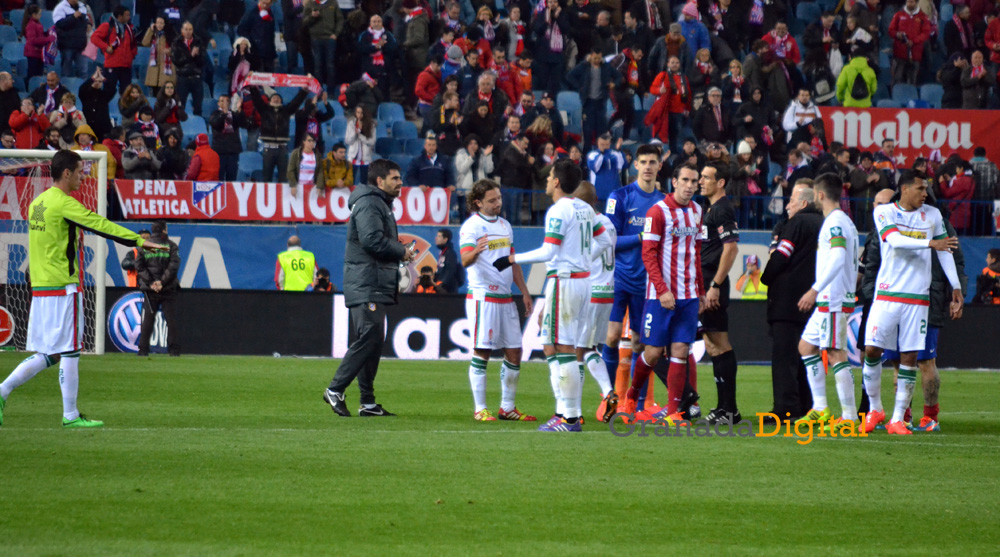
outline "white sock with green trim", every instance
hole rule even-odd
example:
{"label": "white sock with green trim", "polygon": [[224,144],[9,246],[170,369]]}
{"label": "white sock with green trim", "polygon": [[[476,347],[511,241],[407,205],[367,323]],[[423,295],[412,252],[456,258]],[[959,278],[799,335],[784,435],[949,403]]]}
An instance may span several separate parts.
{"label": "white sock with green trim", "polygon": [[812,356],[802,356],[802,360],[804,364],[808,381],[812,395],[813,401],[812,407],[818,410],[822,410],[828,407],[826,392],[826,382],[825,371],[822,364],[822,358],[817,355]]}
{"label": "white sock with green trim", "polygon": [[52,365],[51,359],[45,354],[37,353],[28,357],[22,361],[0,386],[0,397],[6,400],[13,390],[27,382],[41,371]]}
{"label": "white sock with green trim", "polygon": [[917,368],[900,365],[897,383],[897,390],[894,410],[892,418],[889,422],[904,421],[905,413],[911,402],[914,393]]}
{"label": "white sock with green trim", "polygon": [[606,365],[600,354],[595,351],[590,351],[585,354],[585,362],[590,375],[598,382],[602,395],[607,396],[613,388],[610,382]]}
{"label": "white sock with green trim", "polygon": [[834,365],[832,369],[834,376],[837,390],[842,409],[841,419],[856,421],[858,419],[853,378],[853,372],[851,368],[850,363],[845,361]]}
{"label": "white sock with green trim", "polygon": [[79,352],[71,354],[62,354],[60,361],[60,386],[62,393],[64,412],[64,418],[68,420],[74,420],[78,418],[80,414],[77,408],[77,400],[79,380],[78,376],[79,362]]}
{"label": "white sock with green trim", "polygon": [[469,378],[474,400],[475,408],[475,413],[487,408],[486,399],[487,377],[486,378],[487,360],[473,354],[469,368]]}
{"label": "white sock with green trim", "polygon": [[863,384],[870,401],[870,407],[871,411],[875,411],[884,412],[881,394],[881,387],[882,365],[881,359],[872,361],[865,357],[863,371]]}
{"label": "white sock with green trim", "polygon": [[559,388],[562,395],[565,419],[578,418],[582,415],[581,407],[582,377],[583,371],[576,358],[575,354],[559,354],[557,358],[559,362],[560,373],[559,380]]}
{"label": "white sock with green trim", "polygon": [[501,409],[508,413],[515,409],[515,400],[520,371],[520,366],[513,364],[504,358],[501,368]]}
{"label": "white sock with green trim", "polygon": [[560,364],[557,356],[550,356],[546,358],[550,373],[550,383],[552,387],[556,403],[556,409],[555,413],[559,415],[565,416],[565,411],[560,386]]}

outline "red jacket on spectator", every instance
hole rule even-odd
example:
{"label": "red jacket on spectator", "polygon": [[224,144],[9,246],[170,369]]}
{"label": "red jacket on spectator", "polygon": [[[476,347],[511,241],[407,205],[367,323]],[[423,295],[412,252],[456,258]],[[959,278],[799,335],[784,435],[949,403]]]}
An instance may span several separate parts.
{"label": "red jacket on spectator", "polygon": [[424,103],[431,104],[441,89],[441,74],[440,70],[435,72],[428,65],[418,76],[416,81],[415,92],[416,97]]}
{"label": "red jacket on spectator", "polygon": [[199,134],[196,138],[196,148],[187,172],[186,179],[199,182],[208,181],[217,181],[219,178],[220,166],[220,160],[219,155],[210,148],[208,134]]}
{"label": "red jacket on spectator", "polygon": [[496,86],[505,92],[512,103],[517,101],[521,98],[522,88],[519,76],[518,68],[509,62],[505,62],[501,64],[494,63],[490,69],[495,72],[497,76]]}
{"label": "red jacket on spectator", "polygon": [[668,95],[666,109],[671,113],[677,113],[690,112],[693,108],[693,97],[688,79],[682,74],[678,73],[670,75],[673,83],[672,86],[667,81],[667,72],[660,72],[656,77],[650,89],[650,93],[657,96]]}
{"label": "red jacket on spectator", "polygon": [[471,48],[475,48],[479,53],[479,64],[480,68],[485,69],[489,68],[493,63],[492,47],[489,42],[482,38],[474,45],[465,37],[454,40],[453,44],[457,45],[463,50],[463,55],[467,53]]}
{"label": "red jacket on spectator", "polygon": [[122,164],[122,152],[127,146],[116,139],[108,138],[102,141],[101,144],[107,147],[114,159],[117,166],[116,169],[116,174],[113,178],[120,179],[124,179],[124,170]]}
{"label": "red jacket on spectator", "polygon": [[[104,53],[105,59],[104,68],[130,68],[137,53],[137,44],[132,24],[128,23],[121,26],[125,30],[120,37],[115,26],[110,21],[101,24],[92,34],[90,40],[96,46]],[[111,45],[113,52],[109,54],[106,49]]]}
{"label": "red jacket on spectator", "polygon": [[950,221],[953,227],[960,232],[967,230],[971,224],[970,220],[971,216],[970,203],[975,191],[975,185],[971,172],[966,172],[947,181],[940,181],[940,187],[943,199],[961,201],[949,203],[948,208],[950,212]]}
{"label": "red jacket on spectator", "polygon": [[990,22],[985,33],[985,43],[990,52],[990,61],[996,63],[1000,63],[1000,53],[997,49],[1000,45],[1000,18],[996,18]]}
{"label": "red jacket on spectator", "polygon": [[45,31],[41,23],[31,18],[25,29],[25,42],[23,54],[27,58],[40,59],[43,55],[43,49],[56,40],[55,37],[49,36]]}
{"label": "red jacket on spectator", "polygon": [[15,134],[15,144],[18,149],[34,149],[42,139],[45,131],[50,127],[50,122],[44,114],[33,113],[31,117],[19,110],[12,112],[9,122],[10,127]]}
{"label": "red jacket on spectator", "polygon": [[[918,8],[914,15],[908,14],[904,8],[894,15],[889,27],[889,34],[893,39],[893,55],[896,59],[905,60],[911,59],[918,64],[922,60],[923,46],[930,36],[931,26],[928,17]],[[905,33],[906,37],[912,42],[912,46],[908,47],[905,41],[897,39],[898,33]]]}
{"label": "red jacket on spectator", "polygon": [[762,38],[769,45],[771,54],[777,58],[784,60],[789,60],[796,64],[801,63],[801,54],[797,42],[790,33],[786,33],[783,37],[779,37],[775,30],[765,34]]}

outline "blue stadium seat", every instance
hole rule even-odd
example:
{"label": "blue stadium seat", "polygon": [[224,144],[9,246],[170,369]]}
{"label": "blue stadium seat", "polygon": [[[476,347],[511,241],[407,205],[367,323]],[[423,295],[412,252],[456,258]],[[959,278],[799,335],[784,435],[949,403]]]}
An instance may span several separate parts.
{"label": "blue stadium seat", "polygon": [[188,139],[193,139],[198,134],[203,133],[207,133],[207,126],[204,118],[199,116],[189,115],[188,120],[181,123],[181,128],[185,138]]}
{"label": "blue stadium seat", "polygon": [[924,108],[926,109],[933,108],[929,102],[919,99],[912,99],[904,106],[907,108],[914,108],[912,109]]}
{"label": "blue stadium seat", "polygon": [[876,106],[879,108],[901,108],[901,104],[898,101],[890,99],[884,99],[878,101]]}
{"label": "blue stadium seat", "polygon": [[406,155],[412,156],[416,156],[420,155],[423,151],[424,147],[424,140],[419,138],[412,138],[405,141],[404,151]]}
{"label": "blue stadium seat", "polygon": [[218,109],[218,104],[217,99],[213,98],[207,97],[203,99],[202,110],[203,117],[207,120],[210,115]]}
{"label": "blue stadium seat", "polygon": [[[771,183],[774,177],[782,175],[783,169],[781,165],[775,162],[769,162],[769,174],[767,178],[767,183]],[[784,193],[790,193],[789,191]]]}
{"label": "blue stadium seat", "polygon": [[391,126],[389,122],[381,121],[376,121],[376,138],[382,138],[391,136]]}
{"label": "blue stadium seat", "polygon": [[810,23],[819,21],[823,10],[817,2],[801,2],[796,8],[796,19],[797,19],[803,22],[803,28]]}
{"label": "blue stadium seat", "polygon": [[396,103],[386,102],[387,103],[382,103],[378,106],[377,119],[381,122],[389,122],[405,121],[405,114],[402,106]]}
{"label": "blue stadium seat", "polygon": [[892,87],[892,94],[891,96],[892,100],[896,101],[901,105],[906,105],[910,100],[919,98],[919,92],[915,86],[908,84],[897,84]]}
{"label": "blue stadium seat", "polygon": [[10,61],[5,59],[0,58],[0,71],[12,72],[12,66]]}
{"label": "blue stadium seat", "polygon": [[41,13],[41,17],[40,22],[46,31],[51,28],[53,24],[53,12],[49,10],[43,10]]}
{"label": "blue stadium seat", "polygon": [[13,26],[0,26],[0,43],[18,42],[18,33]]}
{"label": "blue stadium seat", "polygon": [[21,29],[23,21],[24,11],[23,9],[16,9],[10,11],[9,17],[12,28],[19,31]]}
{"label": "blue stadium seat", "polygon": [[60,80],[62,85],[72,92],[78,92],[84,80],[81,78],[67,77]]}
{"label": "blue stadium seat", "polygon": [[381,137],[376,139],[375,148],[376,153],[384,157],[398,154],[402,154],[402,148],[395,138],[387,137]]}
{"label": "blue stadium seat", "polygon": [[344,108],[336,99],[331,96],[330,100],[330,104],[333,110],[335,117],[344,118]]}
{"label": "blue stadium seat", "polygon": [[416,125],[411,122],[406,121],[398,122],[399,121],[393,123],[392,132],[392,137],[398,140],[417,138],[418,136]]}
{"label": "blue stadium seat", "polygon": [[941,108],[941,103],[943,95],[943,89],[942,85],[935,83],[929,83],[921,86],[920,89],[920,99],[928,102],[935,108]]}
{"label": "blue stadium seat", "polygon": [[257,152],[250,152],[246,151],[239,154],[239,169],[238,174],[239,180],[250,180],[253,172],[262,172],[263,166],[263,158],[261,154]]}
{"label": "blue stadium seat", "polygon": [[940,24],[939,25],[943,35],[943,29],[945,25],[948,21],[951,21],[954,14],[954,9],[952,4],[942,2],[939,9]]}
{"label": "blue stadium seat", "polygon": [[345,118],[341,117],[334,117],[329,123],[330,133],[335,136],[343,137],[345,135],[346,131],[347,122]]}
{"label": "blue stadium seat", "polygon": [[582,103],[579,94],[575,91],[561,91],[557,94],[556,103],[556,108],[560,111],[570,112],[569,113],[582,111]]}
{"label": "blue stadium seat", "polygon": [[25,60],[25,68],[26,66],[26,60],[23,54],[23,44],[16,42],[10,42],[8,43],[4,43],[2,47],[2,57],[14,64],[21,60]]}
{"label": "blue stadium seat", "polygon": [[399,165],[404,176],[412,160],[411,156],[404,154],[390,155],[388,158]]}
{"label": "blue stadium seat", "polygon": [[294,98],[301,90],[297,88],[284,87],[280,87],[274,90],[282,97],[284,103],[287,104],[291,102]]}
{"label": "blue stadium seat", "polygon": [[43,74],[42,76],[35,76],[30,79],[28,83],[28,88],[27,93],[31,93],[46,82],[46,78]]}
{"label": "blue stadium seat", "polygon": [[832,11],[836,9],[838,5],[840,0],[818,0],[817,3],[822,11]]}

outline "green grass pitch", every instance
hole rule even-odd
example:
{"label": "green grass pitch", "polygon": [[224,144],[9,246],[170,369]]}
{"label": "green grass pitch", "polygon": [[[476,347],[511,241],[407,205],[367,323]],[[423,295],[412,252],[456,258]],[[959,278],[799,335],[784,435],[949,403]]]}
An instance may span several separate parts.
{"label": "green grass pitch", "polygon": [[[218,357],[151,358],[111,355],[82,357],[80,407],[87,415],[107,422],[102,430],[62,431],[58,371],[49,369],[10,396],[0,437],[0,550],[5,555],[249,555],[411,555],[665,555],[834,555],[995,554],[1000,544],[1000,457],[997,373],[943,371],[941,433],[892,438],[879,431],[867,439],[816,439],[804,447],[793,438],[618,438],[592,418],[599,394],[591,378],[585,383],[585,434],[538,434],[533,423],[473,423],[466,366],[449,362],[384,362],[376,385],[380,402],[400,416],[392,419],[337,418],[320,399],[336,365],[330,360]],[[518,407],[546,419],[554,406],[545,364],[529,363],[522,368]],[[770,376],[766,367],[740,367],[739,399],[744,416],[770,408]],[[490,363],[488,397],[494,412],[499,401],[498,365]],[[704,408],[715,401],[709,368],[700,369]],[[0,376],[5,377],[24,354],[0,353]],[[349,406],[356,414],[357,390],[348,391]],[[913,403],[918,419],[922,402],[919,393]],[[883,391],[891,402],[890,373]]]}

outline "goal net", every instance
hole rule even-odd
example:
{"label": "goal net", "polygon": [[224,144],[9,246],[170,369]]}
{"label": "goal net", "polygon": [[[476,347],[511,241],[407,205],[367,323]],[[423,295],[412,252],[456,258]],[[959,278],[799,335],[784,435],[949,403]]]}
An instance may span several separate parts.
{"label": "goal net", "polygon": [[[50,166],[54,151],[32,150],[0,150],[0,305],[7,313],[0,311],[0,344],[21,350],[25,348],[31,294],[28,258],[28,208],[33,199],[53,184]],[[105,301],[107,240],[91,233],[81,231],[78,240],[78,268],[84,271],[81,277],[85,317],[84,348],[86,352],[103,354],[105,341]],[[72,195],[89,209],[101,215],[106,216],[107,186],[107,154],[102,152],[85,152],[78,152],[84,160],[84,177],[80,190]]]}

